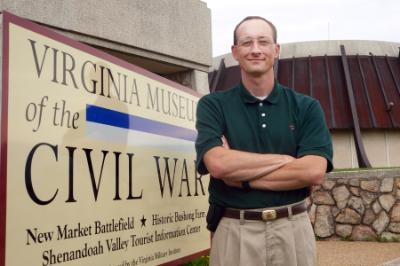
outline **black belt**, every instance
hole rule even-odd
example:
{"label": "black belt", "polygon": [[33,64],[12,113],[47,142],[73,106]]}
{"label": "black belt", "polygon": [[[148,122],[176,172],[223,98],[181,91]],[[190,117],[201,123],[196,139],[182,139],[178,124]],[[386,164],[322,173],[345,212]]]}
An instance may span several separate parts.
{"label": "black belt", "polygon": [[[243,210],[243,219],[248,220],[253,220],[268,221],[286,217],[290,216],[289,215],[289,207],[283,207],[279,208],[275,208],[267,209],[263,211],[249,211]],[[307,210],[306,203],[302,202],[291,206],[292,211],[292,215],[299,214]],[[241,210],[235,209],[226,209],[223,216],[228,218],[241,219],[240,214]]]}

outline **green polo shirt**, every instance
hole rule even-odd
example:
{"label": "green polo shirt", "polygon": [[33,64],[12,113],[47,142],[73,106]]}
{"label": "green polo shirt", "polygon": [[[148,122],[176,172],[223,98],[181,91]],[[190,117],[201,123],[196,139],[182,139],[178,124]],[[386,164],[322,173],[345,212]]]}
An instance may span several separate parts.
{"label": "green polo shirt", "polygon": [[[201,98],[198,104],[196,126],[198,133],[196,142],[197,162],[197,169],[200,174],[209,173],[203,161],[204,154],[211,148],[222,145],[221,136],[225,136],[231,149],[263,154],[286,154],[297,158],[307,155],[318,155],[326,158],[328,163],[327,172],[332,171],[332,144],[330,134],[326,124],[323,111],[318,101],[308,96],[299,93],[276,82],[274,88],[266,99],[262,101],[254,97],[240,84],[227,91],[212,93]],[[222,180],[211,177],[209,187],[210,203],[218,204],[222,206],[234,208],[260,208],[285,205],[300,201],[309,196],[309,189],[305,188],[289,191],[274,191],[253,189],[249,191],[239,188],[227,186]]]}

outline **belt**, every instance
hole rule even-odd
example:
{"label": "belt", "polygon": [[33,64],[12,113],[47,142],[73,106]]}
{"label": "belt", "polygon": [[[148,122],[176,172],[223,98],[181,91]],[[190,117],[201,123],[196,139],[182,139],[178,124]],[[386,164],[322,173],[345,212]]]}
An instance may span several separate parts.
{"label": "belt", "polygon": [[292,210],[292,215],[299,214],[307,210],[306,204],[302,201],[301,203],[287,207],[267,209],[263,211],[250,211],[235,209],[226,209],[223,216],[228,218],[241,219],[240,211],[244,212],[243,213],[243,219],[247,220],[251,220],[270,221],[290,216],[289,215],[289,208],[293,209]]}

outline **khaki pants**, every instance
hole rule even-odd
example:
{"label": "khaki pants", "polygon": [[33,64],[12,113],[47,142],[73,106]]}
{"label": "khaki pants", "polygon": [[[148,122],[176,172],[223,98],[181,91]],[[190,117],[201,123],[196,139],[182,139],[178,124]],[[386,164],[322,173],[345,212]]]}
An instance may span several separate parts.
{"label": "khaki pants", "polygon": [[287,218],[283,218],[268,222],[245,220],[240,224],[240,219],[222,218],[212,240],[210,255],[210,266],[232,266],[236,265],[247,266],[271,265],[290,266],[311,266],[316,265],[316,246],[314,234],[307,212],[304,212]]}

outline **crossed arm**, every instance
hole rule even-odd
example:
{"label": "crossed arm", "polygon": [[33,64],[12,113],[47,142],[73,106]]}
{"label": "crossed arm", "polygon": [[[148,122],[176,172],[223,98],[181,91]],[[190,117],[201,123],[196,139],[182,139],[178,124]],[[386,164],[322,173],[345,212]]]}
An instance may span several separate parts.
{"label": "crossed arm", "polygon": [[203,159],[208,170],[213,177],[223,180],[227,185],[241,187],[243,181],[249,181],[251,188],[280,191],[297,189],[314,185],[321,184],[327,167],[327,162],[324,157],[313,155],[307,155],[297,159],[288,155],[272,154],[261,154],[245,152],[230,149],[227,147],[218,146],[213,148],[206,152]]}

